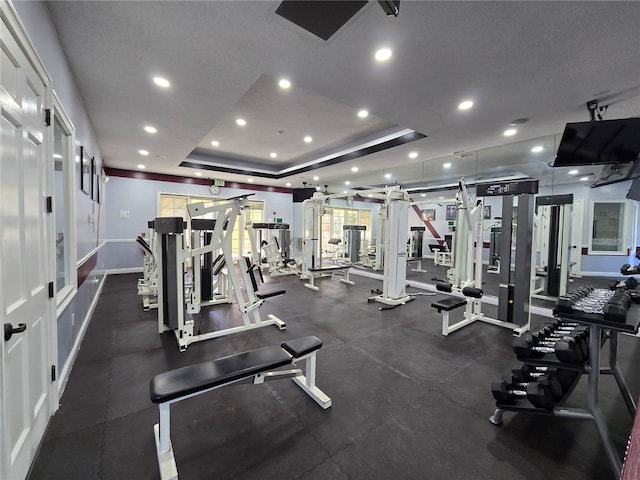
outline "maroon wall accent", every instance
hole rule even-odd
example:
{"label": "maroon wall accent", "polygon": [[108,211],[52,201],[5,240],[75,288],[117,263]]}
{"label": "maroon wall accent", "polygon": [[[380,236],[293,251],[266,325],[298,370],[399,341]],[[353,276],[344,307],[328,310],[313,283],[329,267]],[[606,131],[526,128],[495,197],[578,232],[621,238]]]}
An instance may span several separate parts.
{"label": "maroon wall accent", "polygon": [[98,252],[95,252],[92,256],[87,259],[83,264],[78,267],[77,272],[77,283],[78,289],[82,285],[87,278],[91,272],[97,265],[97,258]]}
{"label": "maroon wall accent", "polygon": [[422,213],[420,209],[416,204],[412,205],[413,209],[421,220],[422,220],[427,229],[428,229],[434,238],[435,239],[441,244],[443,243],[439,234],[430,222],[422,219]]}
{"label": "maroon wall accent", "polygon": [[[105,173],[109,176],[149,180],[191,184],[208,186],[212,184],[212,181],[208,179],[185,177],[147,172],[139,171],[135,171],[105,167]],[[263,191],[281,193],[292,193],[292,189],[288,188],[260,185],[250,183],[226,182],[224,187],[231,188],[246,189],[258,191]]]}

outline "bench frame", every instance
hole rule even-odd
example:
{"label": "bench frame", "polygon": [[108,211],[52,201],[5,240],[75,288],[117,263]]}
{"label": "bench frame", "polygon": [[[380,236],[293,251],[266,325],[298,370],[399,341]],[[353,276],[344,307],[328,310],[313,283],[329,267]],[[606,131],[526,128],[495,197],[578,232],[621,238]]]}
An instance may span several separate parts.
{"label": "bench frame", "polygon": [[159,408],[159,423],[154,424],[154,433],[159,470],[162,480],[178,480],[177,467],[170,435],[170,410],[171,404],[230,385],[246,383],[261,384],[268,381],[285,379],[289,378],[317,403],[324,409],[329,408],[332,404],[331,398],[315,385],[316,371],[316,354],[319,348],[307,354],[299,357],[292,357],[292,363],[295,367],[295,362],[305,360],[304,372],[301,368],[293,368],[282,370],[265,371],[196,392],[164,402],[158,404]]}
{"label": "bench frame", "polygon": [[356,285],[349,277],[351,265],[332,265],[327,267],[309,268],[309,276],[308,274],[309,283],[305,283],[304,286],[317,292],[320,288],[314,283],[316,278],[319,278],[329,276],[333,279],[335,273],[339,272],[339,271],[344,273],[344,278],[340,279],[340,282],[349,285]]}

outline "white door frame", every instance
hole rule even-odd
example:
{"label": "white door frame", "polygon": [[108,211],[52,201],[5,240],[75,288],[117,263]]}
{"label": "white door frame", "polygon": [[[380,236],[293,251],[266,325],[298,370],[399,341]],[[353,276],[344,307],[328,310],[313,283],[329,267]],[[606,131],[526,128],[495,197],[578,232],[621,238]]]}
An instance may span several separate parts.
{"label": "white door frame", "polygon": [[[52,81],[27,34],[26,30],[13,5],[8,0],[0,0],[0,21],[5,25],[19,48],[43,84],[42,99],[42,120],[44,125],[44,110],[52,108]],[[45,387],[47,399],[41,407],[46,409],[43,414],[48,418],[41,418],[45,425],[38,425],[36,429],[31,428],[30,437],[23,447],[25,465],[21,465],[21,470],[28,469],[34,459],[37,448],[41,441],[48,421],[58,407],[58,394],[55,381],[48,375]],[[42,314],[44,343],[43,364],[54,367],[57,363],[57,330],[55,310],[55,298],[46,302]],[[55,272],[54,261],[53,215],[45,214],[43,224],[42,278],[53,280]],[[43,186],[44,190],[41,195],[43,210],[45,197],[53,195],[53,161],[46,161],[53,158],[52,126],[43,127]],[[7,418],[11,413],[6,411],[6,403],[2,400],[0,404],[0,477],[6,478],[10,475],[6,432]],[[5,384],[7,379],[0,364],[0,399],[4,399],[11,386]],[[0,342],[0,358],[5,358],[5,343],[3,338]],[[0,289],[0,304],[4,309],[5,300]],[[0,96],[4,96],[4,91],[0,88]],[[0,258],[0,269],[4,268]]]}

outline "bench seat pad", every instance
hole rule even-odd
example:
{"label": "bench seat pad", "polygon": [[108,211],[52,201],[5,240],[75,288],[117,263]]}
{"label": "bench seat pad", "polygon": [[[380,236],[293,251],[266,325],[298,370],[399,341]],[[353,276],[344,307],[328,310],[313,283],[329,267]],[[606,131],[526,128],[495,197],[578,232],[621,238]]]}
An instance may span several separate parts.
{"label": "bench seat pad", "polygon": [[194,393],[248,377],[292,363],[292,356],[279,346],[267,346],[261,348],[210,361],[184,367],[156,375],[150,382],[150,396],[153,403],[162,403]]}
{"label": "bench seat pad", "polygon": [[329,265],[311,268],[307,268],[311,272],[320,272],[324,271],[341,270],[349,268],[353,265],[349,264],[337,264],[335,265]]}
{"label": "bench seat pad", "polygon": [[463,299],[460,299],[456,297],[448,297],[441,300],[432,303],[431,306],[434,308],[438,309],[439,313],[442,310],[449,311],[467,304],[467,301]]}
{"label": "bench seat pad", "polygon": [[322,342],[317,336],[307,336],[303,337],[285,341],[280,346],[295,358],[301,357],[321,348]]}

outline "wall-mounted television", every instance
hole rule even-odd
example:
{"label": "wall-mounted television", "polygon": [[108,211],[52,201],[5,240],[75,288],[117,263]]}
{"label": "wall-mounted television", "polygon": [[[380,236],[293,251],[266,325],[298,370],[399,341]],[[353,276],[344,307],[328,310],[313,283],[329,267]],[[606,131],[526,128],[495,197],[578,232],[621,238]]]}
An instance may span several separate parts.
{"label": "wall-mounted television", "polygon": [[554,167],[568,167],[584,165],[612,164],[629,163],[634,162],[640,156],[640,118],[623,119],[570,123],[566,124],[553,166]]}
{"label": "wall-mounted television", "polygon": [[640,161],[635,161],[635,162],[623,164],[613,164],[604,166],[592,185],[593,188],[620,182],[633,179],[640,177]]}
{"label": "wall-mounted television", "polygon": [[300,203],[312,197],[316,190],[315,188],[295,188],[292,190],[293,200],[294,203]]}
{"label": "wall-mounted television", "polygon": [[634,179],[626,196],[626,198],[640,201],[640,178],[636,179]]}

